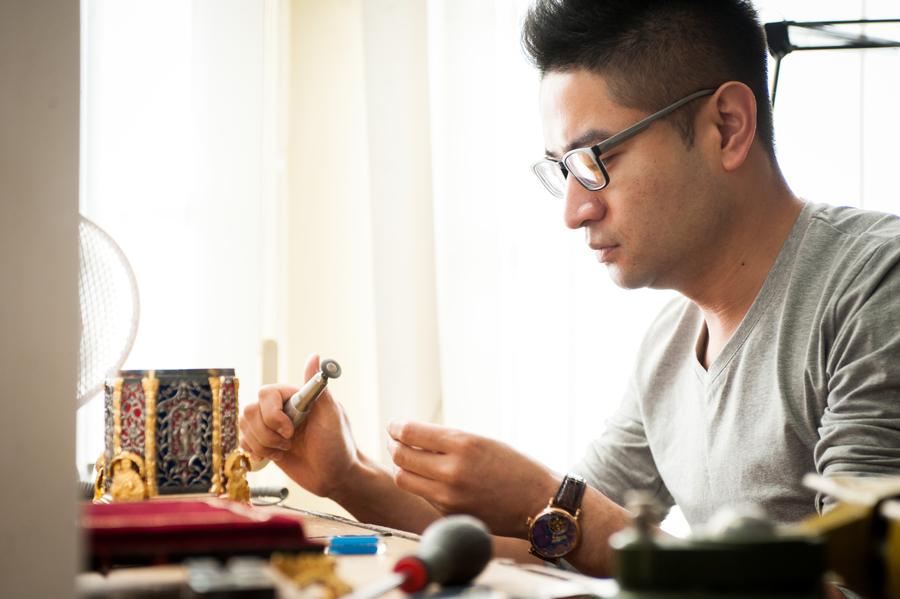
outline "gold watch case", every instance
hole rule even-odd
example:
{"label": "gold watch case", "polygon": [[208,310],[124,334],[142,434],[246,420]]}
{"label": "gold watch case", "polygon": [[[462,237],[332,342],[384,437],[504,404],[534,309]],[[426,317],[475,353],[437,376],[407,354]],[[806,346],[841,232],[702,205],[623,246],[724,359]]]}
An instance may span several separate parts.
{"label": "gold watch case", "polygon": [[530,552],[540,558],[545,560],[552,561],[563,557],[576,549],[580,541],[581,535],[579,520],[582,509],[578,509],[574,515],[568,511],[559,507],[554,507],[552,498],[546,507],[536,515],[527,519],[528,531],[528,539],[531,544]]}

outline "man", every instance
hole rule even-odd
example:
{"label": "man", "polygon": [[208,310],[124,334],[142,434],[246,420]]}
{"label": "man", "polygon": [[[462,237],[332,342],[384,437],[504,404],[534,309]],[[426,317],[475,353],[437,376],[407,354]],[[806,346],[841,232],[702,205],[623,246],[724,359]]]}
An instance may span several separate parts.
{"label": "man", "polygon": [[[547,156],[533,168],[550,192],[564,198],[566,226],[584,229],[587,243],[619,286],[675,289],[684,297],[666,307],[650,328],[621,408],[575,470],[587,480],[557,474],[500,442],[425,423],[393,422],[389,427],[394,473],[356,450],[345,416],[330,394],[320,399],[305,425],[295,432],[279,408],[295,387],[274,386],[261,389],[259,403],[248,406],[240,422],[245,450],[274,459],[290,477],[313,493],[333,498],[362,520],[418,531],[445,512],[468,512],[484,520],[495,534],[505,536],[503,552],[522,557],[529,550],[546,559],[562,557],[585,573],[610,574],[608,537],[629,521],[621,502],[627,489],[648,490],[667,506],[678,503],[692,524],[705,522],[718,506],[756,502],[778,521],[793,521],[823,508],[823,501],[799,484],[804,472],[869,474],[897,472],[900,456],[900,222],[894,217],[803,202],[792,194],[776,163],[767,88],[765,42],[753,7],[743,0],[539,0],[526,21],[522,41],[542,74],[541,103]],[[307,365],[307,378],[319,368],[315,356]],[[548,518],[548,499],[560,508]]]}

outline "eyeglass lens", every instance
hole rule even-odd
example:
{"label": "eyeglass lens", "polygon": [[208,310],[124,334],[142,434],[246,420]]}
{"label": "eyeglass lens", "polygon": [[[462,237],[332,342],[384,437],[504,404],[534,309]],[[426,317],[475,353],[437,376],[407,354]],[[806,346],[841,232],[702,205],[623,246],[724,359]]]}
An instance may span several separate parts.
{"label": "eyeglass lens", "polygon": [[[609,183],[604,171],[594,156],[593,151],[588,148],[585,148],[567,155],[564,167],[579,180],[582,185],[589,190],[596,191],[601,189]],[[560,164],[551,160],[545,160],[534,165],[533,169],[535,173],[550,193],[557,197],[561,198],[565,196],[566,184],[566,178]]]}
{"label": "eyeglass lens", "polygon": [[557,197],[563,197],[565,190],[566,179],[565,178],[559,164],[554,161],[546,160],[538,163],[533,166],[533,170],[540,180],[551,194]]}
{"label": "eyeglass lens", "polygon": [[565,165],[572,174],[589,190],[598,190],[605,186],[607,182],[605,175],[593,153],[588,147],[569,154],[566,160]]}

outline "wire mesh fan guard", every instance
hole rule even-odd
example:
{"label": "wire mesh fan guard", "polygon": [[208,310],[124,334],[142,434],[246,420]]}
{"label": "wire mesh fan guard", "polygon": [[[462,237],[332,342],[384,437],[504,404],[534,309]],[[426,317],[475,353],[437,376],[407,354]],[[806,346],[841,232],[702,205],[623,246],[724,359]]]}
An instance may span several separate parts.
{"label": "wire mesh fan guard", "polygon": [[121,368],[133,345],[137,331],[139,315],[139,299],[136,278],[126,257],[116,242],[96,224],[82,216],[79,227],[79,288],[81,329],[79,353],[79,375],[77,389],[77,406],[82,406],[103,388],[104,379]]}

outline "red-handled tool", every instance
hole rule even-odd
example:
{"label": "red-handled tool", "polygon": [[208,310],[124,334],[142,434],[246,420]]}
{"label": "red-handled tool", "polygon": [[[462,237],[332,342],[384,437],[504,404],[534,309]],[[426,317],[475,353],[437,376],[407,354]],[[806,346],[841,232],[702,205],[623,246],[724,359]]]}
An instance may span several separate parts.
{"label": "red-handled tool", "polygon": [[492,547],[489,532],[482,522],[471,516],[455,515],[438,520],[427,528],[422,536],[416,554],[401,558],[394,566],[394,573],[390,577],[348,595],[343,599],[373,599],[398,587],[409,594],[420,591],[433,582],[449,586],[466,584],[478,576],[491,559]]}

